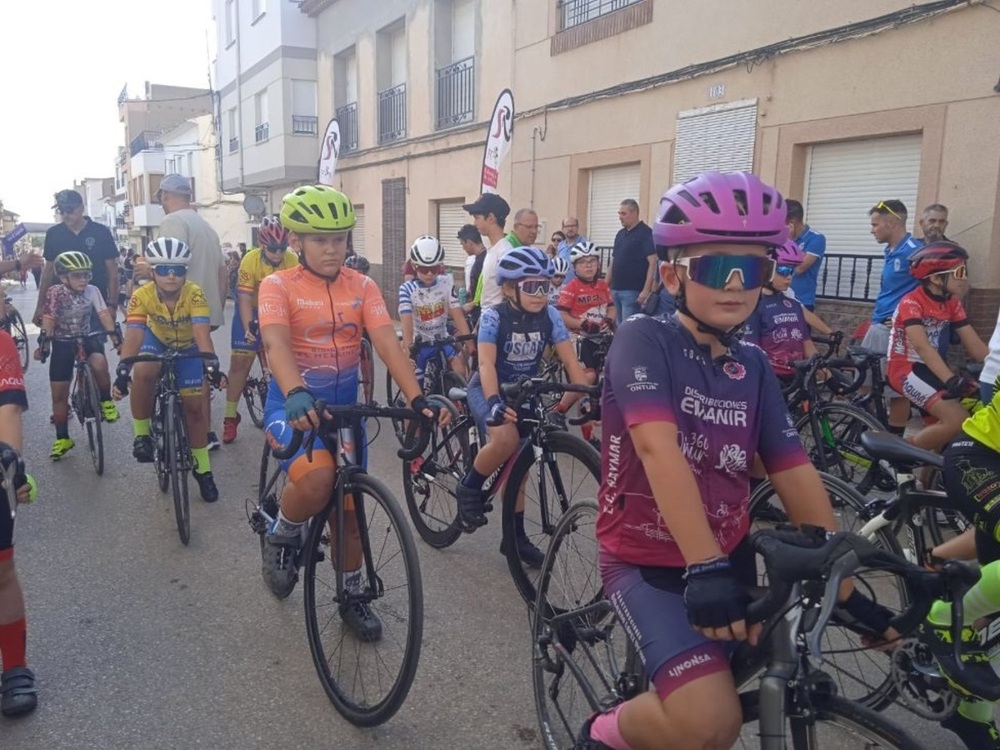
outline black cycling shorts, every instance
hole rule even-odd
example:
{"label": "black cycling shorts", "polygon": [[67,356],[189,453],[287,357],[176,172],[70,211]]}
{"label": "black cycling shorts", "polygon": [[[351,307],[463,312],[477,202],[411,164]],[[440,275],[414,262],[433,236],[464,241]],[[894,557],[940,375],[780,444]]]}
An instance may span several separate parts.
{"label": "black cycling shorts", "polygon": [[9,501],[6,496],[6,493],[0,492],[0,563],[4,562],[12,558],[13,552],[13,540],[14,520],[11,516]]}
{"label": "black cycling shorts", "polygon": [[[72,380],[76,351],[76,342],[60,341],[52,341],[49,363],[49,374],[51,382],[68,382]],[[103,340],[99,338],[86,338],[84,342],[84,349],[88,355],[97,354],[104,354]]]}
{"label": "black cycling shorts", "polygon": [[580,361],[584,368],[600,372],[603,368],[604,363],[601,354],[601,347],[599,342],[591,339],[584,339],[579,342],[579,355]]}
{"label": "black cycling shorts", "polygon": [[950,444],[944,454],[943,478],[948,497],[961,503],[963,515],[972,520],[976,528],[977,557],[980,564],[985,565],[1000,559],[1000,453],[976,441],[964,436]]}

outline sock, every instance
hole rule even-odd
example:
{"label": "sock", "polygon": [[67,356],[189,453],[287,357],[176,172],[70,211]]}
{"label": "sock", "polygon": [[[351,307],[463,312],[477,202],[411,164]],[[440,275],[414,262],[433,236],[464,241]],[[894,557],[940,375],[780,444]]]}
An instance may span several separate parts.
{"label": "sock", "polygon": [[487,476],[480,473],[473,466],[462,482],[463,485],[472,489],[481,490],[485,483]]}
{"label": "sock", "polygon": [[291,522],[280,509],[276,518],[270,529],[270,533],[282,536],[298,536],[304,523],[305,522]]}
{"label": "sock", "polygon": [[68,421],[64,421],[62,422],[56,422],[55,425],[57,439],[69,439],[68,426]]}
{"label": "sock", "polygon": [[954,715],[941,722],[942,727],[952,732],[960,738],[965,746],[971,748],[982,748],[995,747],[998,739],[998,735],[993,716],[993,704],[983,701],[962,701],[959,705],[958,710]]}
{"label": "sock", "polygon": [[593,423],[588,422],[581,425],[581,432],[584,439],[589,442],[592,438],[593,434]]}
{"label": "sock", "polygon": [[151,436],[151,419],[147,418],[148,419],[133,419],[134,437],[144,436]]}
{"label": "sock", "polygon": [[[963,624],[968,625],[980,618],[1000,611],[1000,560],[988,564],[981,569],[981,579],[966,594],[963,599]],[[928,616],[931,623],[941,626],[951,624],[951,604],[939,600],[934,603]]]}
{"label": "sock", "polygon": [[238,411],[239,402],[237,401],[231,402],[226,400],[224,418],[233,418],[237,417]]}
{"label": "sock", "polygon": [[345,571],[344,578],[345,586],[348,591],[352,593],[359,594],[363,592],[363,587],[361,569],[359,569],[352,571]]}
{"label": "sock", "polygon": [[110,387],[109,389],[99,390],[99,400],[102,402],[111,401],[112,399],[110,391]]}
{"label": "sock", "polygon": [[971,720],[983,723],[992,723],[994,719],[994,705],[988,701],[961,701],[958,708],[958,713]]}
{"label": "sock", "polygon": [[592,723],[590,730],[590,738],[601,742],[615,750],[632,750],[621,735],[618,724],[618,716],[624,704],[620,704],[611,710],[598,715]]}
{"label": "sock", "polygon": [[905,426],[888,425],[888,431],[892,434],[900,436],[903,436],[905,432]]}
{"label": "sock", "polygon": [[564,414],[568,411],[568,407],[561,402],[559,402],[552,410],[557,413]]}
{"label": "sock", "polygon": [[195,469],[199,474],[204,474],[211,471],[209,452],[207,446],[200,448],[192,448],[191,453],[194,459]]}
{"label": "sock", "polygon": [[0,655],[2,655],[3,671],[26,666],[26,619],[22,618],[12,623],[0,624]]}

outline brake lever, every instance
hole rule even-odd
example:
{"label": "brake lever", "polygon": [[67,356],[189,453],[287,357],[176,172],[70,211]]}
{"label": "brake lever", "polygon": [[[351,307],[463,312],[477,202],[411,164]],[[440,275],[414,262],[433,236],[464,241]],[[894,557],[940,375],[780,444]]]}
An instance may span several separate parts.
{"label": "brake lever", "polygon": [[840,584],[855,570],[861,565],[856,550],[850,550],[835,560],[830,567],[823,601],[818,615],[811,629],[806,635],[807,648],[812,655],[818,658],[822,655],[821,638],[829,622],[838,603]]}

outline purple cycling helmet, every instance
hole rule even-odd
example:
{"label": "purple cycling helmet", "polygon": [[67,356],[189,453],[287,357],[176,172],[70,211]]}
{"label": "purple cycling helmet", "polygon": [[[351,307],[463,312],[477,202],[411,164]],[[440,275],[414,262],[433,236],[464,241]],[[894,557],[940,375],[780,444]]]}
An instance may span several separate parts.
{"label": "purple cycling helmet", "polygon": [[775,261],[777,265],[782,265],[795,266],[801,264],[805,258],[805,254],[798,244],[789,238],[783,245],[772,248],[769,254]]}
{"label": "purple cycling helmet", "polygon": [[666,260],[666,249],[707,243],[722,242],[753,245],[780,246],[788,239],[785,201],[776,189],[764,183],[755,175],[745,172],[720,173],[716,172],[704,172],[681,184],[673,186],[663,195],[653,230],[654,241],[661,260]]}

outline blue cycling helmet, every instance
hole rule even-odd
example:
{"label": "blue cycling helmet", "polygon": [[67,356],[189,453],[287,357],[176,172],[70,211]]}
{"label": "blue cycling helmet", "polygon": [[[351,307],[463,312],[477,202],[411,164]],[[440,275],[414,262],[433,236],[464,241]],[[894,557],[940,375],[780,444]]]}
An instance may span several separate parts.
{"label": "blue cycling helmet", "polygon": [[498,261],[496,278],[498,285],[502,285],[505,281],[517,281],[529,277],[535,277],[540,276],[550,278],[555,274],[550,258],[541,249],[531,246],[522,246],[509,251]]}

